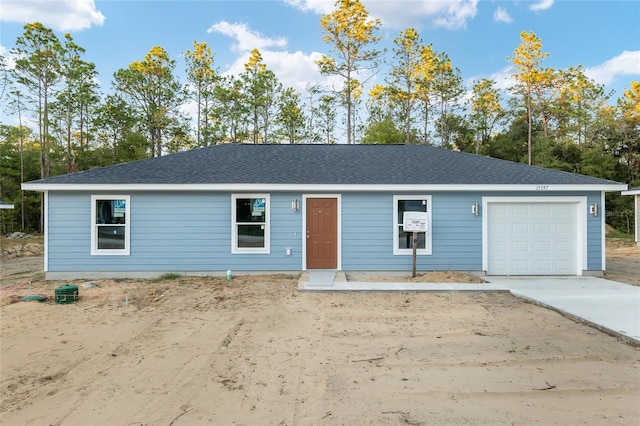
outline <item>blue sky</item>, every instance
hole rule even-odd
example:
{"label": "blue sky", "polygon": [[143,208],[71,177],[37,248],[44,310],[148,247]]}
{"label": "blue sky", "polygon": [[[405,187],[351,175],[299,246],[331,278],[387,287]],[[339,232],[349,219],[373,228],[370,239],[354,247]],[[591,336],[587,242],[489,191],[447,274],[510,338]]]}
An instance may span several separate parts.
{"label": "blue sky", "polygon": [[[192,48],[194,40],[207,43],[215,54],[216,66],[221,73],[240,73],[251,49],[258,47],[266,64],[285,85],[296,87],[304,97],[307,83],[329,83],[319,73],[314,63],[323,53],[330,54],[330,46],[322,42],[321,16],[333,10],[334,2],[323,0],[200,0],[196,1],[154,0],[60,0],[18,1],[0,0],[0,54],[8,58],[16,38],[22,34],[24,23],[38,21],[55,30],[62,40],[64,32],[70,32],[76,43],[86,49],[85,60],[96,63],[102,90],[110,91],[113,72],[141,59],[155,45],[162,46],[177,63],[176,73],[185,84],[183,51]],[[371,16],[381,19],[383,40],[379,46],[391,48],[400,31],[410,27],[416,28],[426,44],[432,43],[436,51],[447,53],[461,73],[469,89],[476,78],[493,78],[501,88],[509,87],[512,68],[506,59],[520,43],[520,31],[532,31],[543,41],[543,51],[550,53],[542,65],[556,68],[583,65],[591,78],[616,92],[614,98],[620,97],[632,80],[640,81],[640,1],[632,0],[604,1],[549,0],[513,1],[474,0],[361,0]],[[381,83],[384,73],[375,78]]]}

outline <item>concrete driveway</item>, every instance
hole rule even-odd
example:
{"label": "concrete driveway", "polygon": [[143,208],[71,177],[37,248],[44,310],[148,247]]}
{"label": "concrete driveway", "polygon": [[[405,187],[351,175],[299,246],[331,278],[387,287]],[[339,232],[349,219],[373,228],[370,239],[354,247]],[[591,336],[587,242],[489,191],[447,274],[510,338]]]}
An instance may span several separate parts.
{"label": "concrete driveway", "polygon": [[425,283],[407,282],[355,282],[347,281],[343,273],[330,271],[313,271],[302,274],[298,288],[302,291],[433,291],[437,292],[464,291],[509,291],[515,296],[558,312],[640,345],[640,287],[629,285],[595,277],[482,277],[489,282],[481,284]]}
{"label": "concrete driveway", "polygon": [[517,278],[507,277],[488,277],[488,281],[508,288],[512,294],[557,311],[629,340],[640,343],[640,287],[630,285],[594,277],[550,277],[546,278],[538,277]]}

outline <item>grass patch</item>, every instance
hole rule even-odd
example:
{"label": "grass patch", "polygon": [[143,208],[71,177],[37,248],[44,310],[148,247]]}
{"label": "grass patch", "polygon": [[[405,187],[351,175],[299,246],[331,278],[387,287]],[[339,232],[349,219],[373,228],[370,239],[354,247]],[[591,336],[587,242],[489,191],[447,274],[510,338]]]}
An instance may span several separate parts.
{"label": "grass patch", "polygon": [[628,240],[633,241],[634,237],[633,233],[626,233],[615,228],[609,225],[605,226],[606,237],[607,239],[616,240]]}
{"label": "grass patch", "polygon": [[158,282],[166,280],[173,280],[184,277],[181,274],[177,273],[165,273],[156,278],[151,281],[155,282]]}
{"label": "grass patch", "polygon": [[0,238],[0,247],[4,249],[21,248],[28,244],[44,244],[44,237],[41,235],[34,235],[30,238],[8,238],[3,234]]}
{"label": "grass patch", "polygon": [[613,228],[612,227],[607,236],[608,239],[619,240],[627,240],[632,241],[635,239],[634,238],[633,234],[628,234],[620,231]]}

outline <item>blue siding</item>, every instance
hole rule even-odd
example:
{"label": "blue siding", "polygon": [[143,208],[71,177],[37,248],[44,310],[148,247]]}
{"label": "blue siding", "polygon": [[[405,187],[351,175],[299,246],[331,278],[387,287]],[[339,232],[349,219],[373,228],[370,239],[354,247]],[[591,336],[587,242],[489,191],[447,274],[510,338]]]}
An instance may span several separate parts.
{"label": "blue siding", "polygon": [[[302,262],[301,212],[292,212],[291,205],[292,194],[271,194],[271,235],[270,254],[231,254],[231,194],[193,193],[131,193],[130,210],[131,249],[129,256],[92,256],[90,248],[91,222],[91,194],[65,193],[50,193],[49,198],[49,272],[77,271],[166,271],[181,272],[239,270],[300,270]],[[291,256],[286,256],[286,248],[291,248]]]}
{"label": "blue siding", "polygon": [[[92,256],[90,247],[91,223],[91,193],[51,192],[48,198],[48,263],[50,272],[184,272],[257,271],[293,271],[302,269],[303,211],[291,211],[291,199],[302,199],[302,193],[270,193],[270,254],[231,254],[231,194],[198,192],[130,192],[130,212],[131,248],[129,256]],[[432,196],[432,255],[418,255],[417,270],[443,270],[482,271],[482,213],[476,216],[471,213],[471,204],[482,202],[482,196],[504,197],[523,196],[588,196],[587,206],[601,201],[599,192],[588,192],[543,194],[531,192],[490,193],[460,192],[422,192]],[[411,271],[412,255],[393,255],[393,196],[403,193],[347,193],[341,195],[341,264],[344,271]],[[601,216],[593,216],[587,213],[587,270],[602,271],[602,239]],[[291,256],[286,255],[286,248],[291,248]]]}
{"label": "blue siding", "polygon": [[[560,200],[567,197],[587,197],[587,208],[594,203],[600,203],[600,192],[581,192],[560,193],[518,192],[489,192],[482,194],[471,192],[426,192],[420,195],[432,195],[432,255],[417,256],[417,270],[439,270],[482,271],[482,213],[476,216],[471,213],[471,205],[477,202],[481,205],[483,196],[496,197],[512,197],[533,196],[556,197]],[[393,255],[393,196],[403,193],[390,193],[386,194],[342,194],[342,270],[387,271],[406,271],[412,269],[412,255]],[[586,212],[587,224],[587,259],[585,269],[592,271],[602,271],[602,240],[601,217],[591,215]]]}
{"label": "blue siding", "polygon": [[[586,270],[598,271],[603,271],[602,259],[603,255],[602,248],[602,242],[604,229],[602,227],[604,211],[599,193],[591,193],[582,195],[587,195],[587,251],[587,263],[585,267]],[[590,205],[595,203],[598,203],[601,211],[595,216],[589,214],[588,210]]]}
{"label": "blue siding", "polygon": [[[388,193],[386,194],[343,194],[342,199],[342,266],[344,270],[389,271],[410,271],[412,267],[412,255],[393,255],[393,222],[393,196],[403,193]],[[432,228],[432,254],[417,256],[417,270],[481,270],[482,262],[482,223],[481,218],[470,213],[471,204],[482,200],[477,194],[467,193],[431,193]],[[426,193],[419,195],[430,195]]]}

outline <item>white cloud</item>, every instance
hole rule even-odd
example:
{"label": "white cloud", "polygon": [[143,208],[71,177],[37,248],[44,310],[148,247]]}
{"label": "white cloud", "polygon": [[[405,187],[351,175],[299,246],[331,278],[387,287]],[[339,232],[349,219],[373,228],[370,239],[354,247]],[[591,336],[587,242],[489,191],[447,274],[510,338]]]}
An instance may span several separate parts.
{"label": "white cloud", "polygon": [[536,3],[532,4],[529,8],[531,10],[536,12],[549,9],[554,3],[555,0],[541,0]]}
{"label": "white cloud", "polygon": [[498,6],[493,16],[494,22],[498,22],[509,23],[513,22],[513,20],[509,15],[507,11],[501,7]]}
{"label": "white cloud", "polygon": [[273,71],[285,87],[293,87],[303,95],[305,92],[305,87],[309,84],[313,84],[322,81],[326,84],[325,78],[320,73],[315,61],[321,59],[322,54],[316,52],[312,52],[308,55],[300,51],[292,52],[276,52],[268,51],[264,53],[263,58],[267,67]]}
{"label": "white cloud", "polygon": [[465,85],[470,88],[479,81],[486,78],[495,82],[494,87],[499,90],[506,93],[509,89],[515,86],[516,82],[513,76],[513,66],[509,65],[487,76],[482,75],[478,76],[473,76],[469,78],[465,81]]}
{"label": "white cloud", "polygon": [[450,29],[458,29],[466,27],[466,22],[477,14],[477,8],[478,0],[458,0],[454,1],[451,1],[445,12],[438,15],[434,22],[437,26],[441,26]]}
{"label": "white cloud", "polygon": [[28,1],[2,0],[2,14],[0,19],[3,21],[23,23],[36,22],[40,22],[46,27],[61,31],[77,31],[87,29],[94,25],[102,25],[105,19],[104,15],[98,10],[96,10],[94,0],[32,0]]}
{"label": "white cloud", "polygon": [[623,51],[622,53],[598,65],[586,69],[585,74],[597,83],[605,85],[613,83],[617,77],[625,75],[633,75],[640,76],[640,51]]}
{"label": "white cloud", "polygon": [[331,12],[334,8],[335,2],[328,0],[285,0],[285,3],[306,12],[311,12],[321,14],[327,14]]}
{"label": "white cloud", "polygon": [[509,65],[489,75],[479,75],[468,78],[464,81],[465,92],[462,96],[461,102],[467,103],[471,101],[473,97],[473,86],[481,80],[486,79],[494,81],[493,89],[494,88],[499,91],[503,100],[509,99],[512,96],[509,90],[516,85],[516,81],[513,76],[513,66]]}
{"label": "white cloud", "polygon": [[[340,80],[325,77],[320,74],[319,69],[315,62],[321,58],[323,54],[316,52],[306,54],[300,51],[293,52],[275,51],[263,50],[261,53],[263,61],[269,70],[273,71],[281,83],[286,87],[292,87],[304,96],[307,85],[320,84],[324,86],[328,86],[332,84],[338,85]],[[238,75],[245,71],[244,64],[248,62],[251,53],[246,52],[235,60],[223,73],[223,75]]]}
{"label": "white cloud", "polygon": [[6,68],[10,70],[15,68],[15,62],[16,62],[14,57],[11,53],[9,49],[4,46],[0,45],[0,55],[4,57],[5,64]]}
{"label": "white cloud", "polygon": [[244,52],[250,51],[256,48],[260,50],[270,47],[286,47],[287,43],[287,39],[283,37],[279,37],[275,39],[266,37],[257,32],[252,30],[245,23],[236,23],[232,24],[225,21],[220,21],[210,27],[207,31],[209,34],[215,32],[235,39],[236,43],[231,48],[233,51]]}
{"label": "white cloud", "polygon": [[[621,54],[598,65],[585,69],[585,75],[590,78],[596,83],[604,85],[612,85],[619,77],[628,76],[635,76],[640,78],[640,51],[623,51]],[[478,81],[485,78],[495,81],[495,87],[508,95],[508,90],[517,84],[513,76],[514,69],[512,65],[509,65],[488,76],[484,75],[473,76],[465,80],[465,84],[468,90]]]}
{"label": "white cloud", "polygon": [[513,66],[509,65],[509,66],[499,70],[487,77],[495,81],[495,88],[502,91],[506,92],[510,89],[516,86],[517,82],[513,75],[514,71]]}
{"label": "white cloud", "polygon": [[226,67],[222,75],[232,75],[237,76],[245,71],[244,65],[249,61],[251,49],[257,48],[260,52],[263,61],[269,70],[273,71],[281,83],[286,87],[293,87],[304,95],[306,86],[317,84],[327,85],[332,83],[334,79],[322,76],[315,61],[321,59],[322,54],[317,52],[305,53],[300,51],[292,52],[270,49],[274,48],[287,47],[287,39],[283,37],[273,38],[268,38],[253,30],[247,24],[241,23],[232,24],[222,21],[209,28],[208,33],[218,33],[234,39],[235,43],[231,46],[231,50],[239,54],[232,63]]}
{"label": "white cloud", "polygon": [[[380,19],[385,27],[397,29],[403,29],[409,26],[419,26],[430,21],[432,25],[453,29],[464,28],[468,20],[474,18],[477,13],[477,5],[479,0],[390,0],[383,1],[377,0],[361,0],[364,7],[370,13],[370,17]],[[288,4],[301,10],[321,14],[326,14],[334,10],[335,2],[330,0],[284,0]]]}

